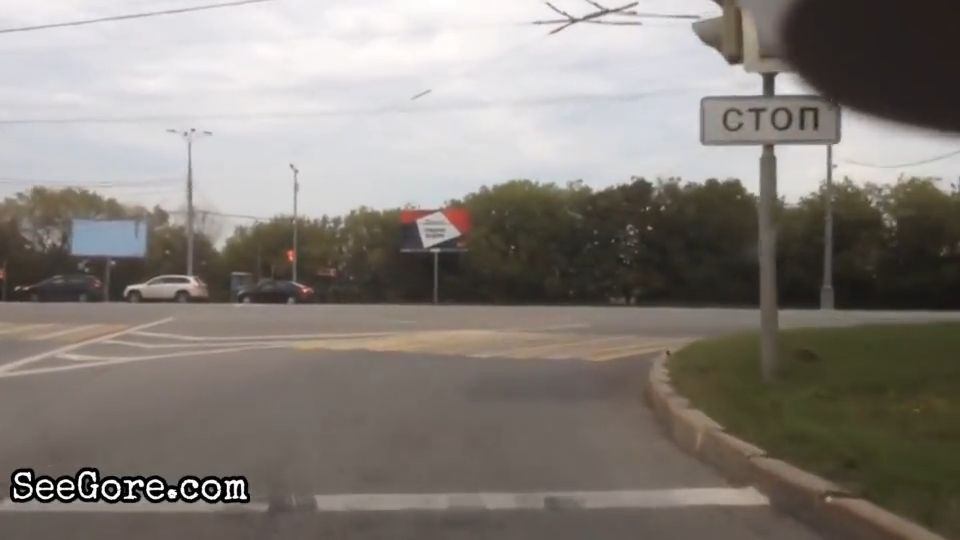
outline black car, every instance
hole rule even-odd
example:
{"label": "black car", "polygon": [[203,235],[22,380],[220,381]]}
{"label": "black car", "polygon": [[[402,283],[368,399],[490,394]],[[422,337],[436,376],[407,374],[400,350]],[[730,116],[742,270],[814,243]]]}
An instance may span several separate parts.
{"label": "black car", "polygon": [[95,277],[83,274],[76,275],[57,275],[35,284],[26,286],[19,286],[14,289],[14,294],[18,299],[36,302],[45,301],[77,301],[82,302],[103,300],[103,287],[101,281]]}
{"label": "black car", "polygon": [[242,288],[237,294],[237,301],[241,303],[283,303],[292,304],[313,302],[315,298],[315,293],[313,289],[298,282],[277,280],[263,280],[256,284]]}

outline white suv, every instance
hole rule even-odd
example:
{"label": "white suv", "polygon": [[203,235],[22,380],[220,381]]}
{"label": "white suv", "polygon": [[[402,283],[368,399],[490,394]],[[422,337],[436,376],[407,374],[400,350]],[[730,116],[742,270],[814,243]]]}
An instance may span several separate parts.
{"label": "white suv", "polygon": [[183,275],[166,275],[156,277],[144,283],[127,286],[124,292],[124,298],[133,303],[144,301],[173,301],[184,303],[196,300],[207,300],[209,296],[208,289],[205,283],[196,277]]}

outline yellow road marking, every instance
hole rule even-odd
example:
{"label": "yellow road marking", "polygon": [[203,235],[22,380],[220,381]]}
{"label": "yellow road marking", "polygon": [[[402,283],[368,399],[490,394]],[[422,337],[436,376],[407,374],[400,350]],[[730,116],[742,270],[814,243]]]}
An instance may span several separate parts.
{"label": "yellow road marking", "polygon": [[559,339],[556,337],[543,343],[522,347],[504,350],[497,352],[496,356],[521,359],[542,358],[552,354],[556,354],[577,345],[581,345],[588,340],[581,336],[559,336]]}
{"label": "yellow road marking", "polygon": [[55,338],[67,334],[92,325],[80,325],[76,326],[59,324],[54,324],[52,329],[45,329],[48,330],[52,330],[54,331],[43,333],[36,333],[29,338],[30,341],[41,341]]}
{"label": "yellow road marking", "polygon": [[118,332],[128,327],[128,325],[116,324],[96,324],[82,329],[53,339],[62,342],[77,342],[82,341],[111,333]]}
{"label": "yellow road marking", "polygon": [[575,340],[562,342],[524,349],[517,351],[507,351],[503,355],[515,358],[538,358],[561,359],[582,358],[587,354],[604,344],[632,339],[632,336],[577,336]]}
{"label": "yellow road marking", "polygon": [[586,359],[593,361],[605,361],[662,351],[680,343],[678,340],[644,340],[629,345],[618,347],[596,350],[586,356]]}
{"label": "yellow road marking", "polygon": [[488,346],[493,342],[516,337],[510,334],[500,334],[489,331],[472,331],[468,332],[448,332],[435,334],[422,341],[418,348],[418,352],[432,353],[448,355],[456,355],[462,352],[474,351],[480,348]]}
{"label": "yellow road marking", "polygon": [[0,335],[20,335],[53,326],[52,324],[13,324],[12,327],[0,329]]}
{"label": "yellow road marking", "polygon": [[546,334],[531,334],[515,334],[511,336],[496,336],[494,339],[496,346],[486,348],[476,351],[468,356],[479,358],[506,357],[510,356],[510,352],[545,346],[552,346],[557,344],[556,335]]}
{"label": "yellow road marking", "polygon": [[364,350],[380,352],[397,352],[445,355],[461,355],[476,358],[556,359],[580,359],[594,361],[604,361],[649,353],[680,346],[690,340],[683,338],[652,338],[618,335],[570,335],[543,333],[503,332],[483,330],[466,330],[462,331],[427,331],[362,338],[326,339],[304,341],[293,344],[294,348],[301,350]]}

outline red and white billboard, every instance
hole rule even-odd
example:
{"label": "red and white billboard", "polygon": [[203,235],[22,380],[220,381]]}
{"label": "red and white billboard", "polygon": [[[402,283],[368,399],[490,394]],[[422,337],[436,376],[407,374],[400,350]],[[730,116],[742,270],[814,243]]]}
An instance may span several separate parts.
{"label": "red and white billboard", "polygon": [[449,208],[441,210],[411,210],[403,211],[401,215],[402,235],[402,251],[412,252],[435,251],[464,251],[466,247],[466,238],[472,227],[471,217],[468,211],[462,208]]}

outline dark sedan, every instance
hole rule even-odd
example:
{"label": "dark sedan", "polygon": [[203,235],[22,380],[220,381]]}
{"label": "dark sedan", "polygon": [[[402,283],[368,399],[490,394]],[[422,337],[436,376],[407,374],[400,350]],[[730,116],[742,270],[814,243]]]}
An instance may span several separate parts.
{"label": "dark sedan", "polygon": [[14,296],[22,300],[37,302],[57,302],[74,301],[85,302],[102,300],[104,292],[101,281],[95,277],[83,274],[77,275],[57,275],[32,285],[24,286],[19,286],[14,289]]}
{"label": "dark sedan", "polygon": [[313,289],[297,282],[276,280],[264,280],[256,284],[246,287],[240,290],[237,295],[237,301],[241,303],[285,303],[290,304],[315,302],[315,293]]}

